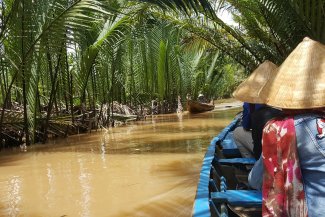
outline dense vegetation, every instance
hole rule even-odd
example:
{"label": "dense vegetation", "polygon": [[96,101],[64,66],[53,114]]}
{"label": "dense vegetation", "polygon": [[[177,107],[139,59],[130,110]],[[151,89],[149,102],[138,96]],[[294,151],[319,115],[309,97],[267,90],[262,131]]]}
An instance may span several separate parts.
{"label": "dense vegetation", "polygon": [[[229,96],[235,86],[260,63],[267,59],[277,64],[281,63],[295,46],[306,36],[325,43],[325,0],[303,0],[154,0],[131,1],[123,0],[2,0],[0,12],[0,107],[0,132],[2,146],[12,143],[28,143],[40,140],[45,142],[49,135],[66,135],[80,129],[109,124],[115,101],[127,105],[137,111],[150,106],[153,99],[166,102],[168,106],[168,111],[175,111],[177,95],[184,100],[186,95],[190,94],[195,98],[201,91],[209,98]],[[225,10],[232,14],[236,25],[226,24],[219,13]]]}

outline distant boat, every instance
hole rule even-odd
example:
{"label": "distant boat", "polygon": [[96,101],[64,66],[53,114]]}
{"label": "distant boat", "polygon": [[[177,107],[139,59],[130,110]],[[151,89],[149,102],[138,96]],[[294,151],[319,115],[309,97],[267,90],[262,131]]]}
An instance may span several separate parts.
{"label": "distant boat", "polygon": [[216,107],[213,105],[205,103],[201,103],[197,101],[189,100],[187,102],[187,110],[191,113],[199,113],[213,110]]}
{"label": "distant boat", "polygon": [[115,113],[113,113],[113,119],[115,119],[119,121],[125,122],[128,121],[132,121],[137,119],[137,115],[130,115]]}

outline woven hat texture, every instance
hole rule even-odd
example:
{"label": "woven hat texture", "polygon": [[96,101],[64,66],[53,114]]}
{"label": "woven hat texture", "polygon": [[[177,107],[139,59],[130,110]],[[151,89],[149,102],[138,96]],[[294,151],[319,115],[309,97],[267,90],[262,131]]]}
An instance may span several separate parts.
{"label": "woven hat texture", "polygon": [[260,92],[270,79],[271,80],[273,76],[274,78],[275,73],[274,72],[276,68],[277,70],[277,66],[268,60],[259,65],[246,80],[241,83],[233,93],[233,96],[237,99],[244,102],[253,103],[264,104],[266,100],[260,97]]}
{"label": "woven hat texture", "polygon": [[268,82],[260,93],[260,97],[265,100],[268,105],[275,107],[289,109],[307,109],[325,107],[325,46],[320,43],[310,39],[311,38],[305,38],[290,54],[277,70],[274,77]]}

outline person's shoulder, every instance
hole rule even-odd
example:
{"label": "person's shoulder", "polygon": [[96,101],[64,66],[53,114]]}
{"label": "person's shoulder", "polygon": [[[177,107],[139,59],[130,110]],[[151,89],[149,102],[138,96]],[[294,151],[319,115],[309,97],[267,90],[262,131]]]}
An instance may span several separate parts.
{"label": "person's shoulder", "polygon": [[278,129],[283,127],[287,125],[292,122],[293,122],[293,117],[291,116],[279,116],[271,119],[266,123],[264,128],[267,129],[275,128]]}
{"label": "person's shoulder", "polygon": [[267,106],[264,104],[255,104],[255,109],[257,110],[265,108]]}
{"label": "person's shoulder", "polygon": [[245,102],[243,103],[243,107],[248,109],[249,107],[249,103]]}

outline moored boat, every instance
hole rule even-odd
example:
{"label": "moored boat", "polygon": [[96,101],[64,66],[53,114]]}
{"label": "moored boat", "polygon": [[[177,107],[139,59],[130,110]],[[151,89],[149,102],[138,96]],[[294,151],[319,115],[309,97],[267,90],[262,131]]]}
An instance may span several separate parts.
{"label": "moored boat", "polygon": [[205,103],[201,103],[197,101],[189,100],[187,102],[187,110],[191,113],[199,113],[213,110],[216,107],[213,105]]}
{"label": "moored boat", "polygon": [[224,217],[231,216],[261,216],[262,194],[260,191],[253,190],[248,187],[247,179],[249,171],[247,168],[249,168],[255,163],[255,159],[251,158],[242,158],[233,137],[233,131],[240,123],[241,117],[237,116],[221,133],[212,140],[210,145],[208,148],[203,161],[195,200],[193,208],[192,216],[197,217],[222,216]]}

